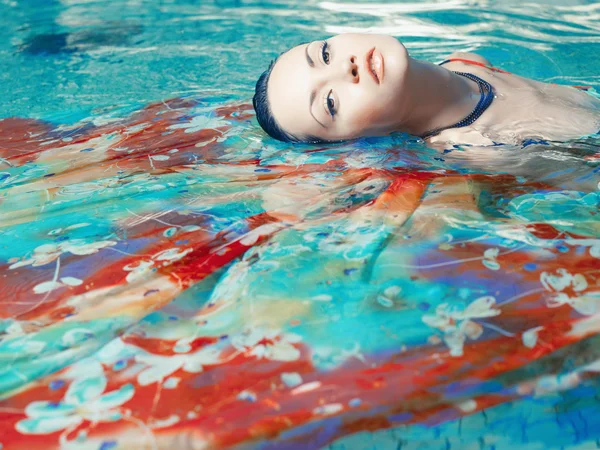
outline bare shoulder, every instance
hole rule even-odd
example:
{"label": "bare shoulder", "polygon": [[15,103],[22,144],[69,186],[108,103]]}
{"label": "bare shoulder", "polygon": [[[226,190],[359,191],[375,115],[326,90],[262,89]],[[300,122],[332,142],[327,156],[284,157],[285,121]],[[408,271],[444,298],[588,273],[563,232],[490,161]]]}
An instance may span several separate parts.
{"label": "bare shoulder", "polygon": [[444,130],[437,135],[427,139],[428,145],[438,149],[444,149],[451,148],[454,143],[458,143],[473,146],[490,146],[496,144],[493,140],[485,136],[479,131],[469,126],[470,127],[459,128],[455,128]]}
{"label": "bare shoulder", "polygon": [[448,58],[449,59],[464,59],[472,61],[481,63],[487,65],[491,65],[490,61],[484,57],[475,53],[467,52],[456,52],[451,54]]}

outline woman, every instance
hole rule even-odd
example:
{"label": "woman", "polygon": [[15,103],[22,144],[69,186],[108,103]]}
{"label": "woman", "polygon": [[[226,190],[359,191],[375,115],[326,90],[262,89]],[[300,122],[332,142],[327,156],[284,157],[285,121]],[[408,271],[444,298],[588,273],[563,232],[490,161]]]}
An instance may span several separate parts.
{"label": "woman", "polygon": [[423,138],[432,144],[449,142],[480,145],[493,145],[499,143],[519,143],[528,139],[567,140],[598,132],[600,128],[600,100],[572,87],[553,85],[528,79],[493,68],[485,58],[471,53],[455,53],[439,66],[411,58],[402,44],[392,36],[365,34],[342,34],[321,42],[315,41],[295,47],[279,56],[258,80],[253,101],[259,123],[268,134],[279,140],[293,142],[317,142],[338,141],[366,136],[386,135],[396,131],[406,132]]}

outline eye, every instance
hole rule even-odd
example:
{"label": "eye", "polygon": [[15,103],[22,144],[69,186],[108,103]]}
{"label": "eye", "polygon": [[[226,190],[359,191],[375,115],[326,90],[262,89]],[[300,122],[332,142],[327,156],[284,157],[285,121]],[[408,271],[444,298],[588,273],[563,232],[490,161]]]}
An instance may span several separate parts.
{"label": "eye", "polygon": [[324,41],[321,45],[321,54],[323,62],[328,65],[330,62],[331,55],[330,54],[328,42]]}
{"label": "eye", "polygon": [[336,112],[336,106],[335,101],[332,95],[333,90],[330,90],[328,94],[325,99],[325,106],[332,118],[335,116]]}

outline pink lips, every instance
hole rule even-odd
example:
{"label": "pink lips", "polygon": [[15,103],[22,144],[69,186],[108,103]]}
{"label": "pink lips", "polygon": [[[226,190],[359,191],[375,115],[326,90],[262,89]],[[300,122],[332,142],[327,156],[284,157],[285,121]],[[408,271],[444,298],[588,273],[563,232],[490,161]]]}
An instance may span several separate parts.
{"label": "pink lips", "polygon": [[366,56],[366,63],[365,68],[373,78],[376,83],[379,84],[383,81],[384,71],[384,60],[382,54],[374,48],[369,51]]}

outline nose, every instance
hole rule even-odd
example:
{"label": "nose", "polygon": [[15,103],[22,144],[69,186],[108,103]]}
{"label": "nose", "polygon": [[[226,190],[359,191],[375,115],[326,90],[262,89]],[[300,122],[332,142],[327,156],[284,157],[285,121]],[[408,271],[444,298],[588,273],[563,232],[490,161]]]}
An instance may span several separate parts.
{"label": "nose", "polygon": [[353,83],[359,83],[359,78],[358,67],[356,63],[356,56],[352,56],[344,61],[344,68],[343,68],[345,76],[349,78]]}

